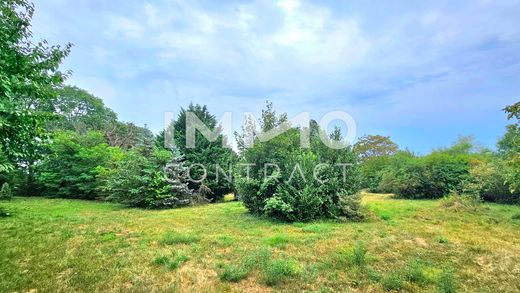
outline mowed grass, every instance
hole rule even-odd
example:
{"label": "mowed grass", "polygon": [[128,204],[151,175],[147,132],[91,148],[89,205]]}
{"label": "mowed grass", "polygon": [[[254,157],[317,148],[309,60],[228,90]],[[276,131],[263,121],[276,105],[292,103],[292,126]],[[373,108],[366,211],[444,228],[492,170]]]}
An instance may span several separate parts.
{"label": "mowed grass", "polygon": [[124,208],[115,204],[73,200],[30,198],[20,198],[0,204],[13,214],[9,217],[0,218],[0,292],[25,292],[35,289],[39,292],[162,292],[311,291],[317,292],[346,291],[366,292],[395,291],[430,292],[520,292],[520,206],[485,204],[479,212],[453,212],[440,207],[437,201],[393,199],[389,196],[369,194],[363,200],[371,215],[367,221],[358,223],[327,221],[291,224],[274,222],[249,215],[240,202],[230,202],[172,210],[156,211]]}

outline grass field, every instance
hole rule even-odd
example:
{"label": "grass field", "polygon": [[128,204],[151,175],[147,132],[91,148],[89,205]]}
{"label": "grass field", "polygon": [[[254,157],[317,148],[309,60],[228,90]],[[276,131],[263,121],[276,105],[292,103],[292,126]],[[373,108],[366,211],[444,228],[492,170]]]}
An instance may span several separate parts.
{"label": "grass field", "polygon": [[31,198],[20,198],[0,204],[13,214],[9,217],[0,218],[0,292],[68,292],[72,291],[85,292],[134,292],[191,291],[195,292],[228,291],[308,291],[329,292],[333,291],[376,292],[382,291],[497,292],[520,292],[520,206],[485,204],[479,212],[452,212],[440,207],[437,201],[394,199],[386,195],[367,194],[363,200],[372,215],[366,222],[344,223],[329,221],[289,224],[273,222],[250,216],[240,202],[230,202],[173,210],[154,211],[124,208],[114,204],[74,200]]}

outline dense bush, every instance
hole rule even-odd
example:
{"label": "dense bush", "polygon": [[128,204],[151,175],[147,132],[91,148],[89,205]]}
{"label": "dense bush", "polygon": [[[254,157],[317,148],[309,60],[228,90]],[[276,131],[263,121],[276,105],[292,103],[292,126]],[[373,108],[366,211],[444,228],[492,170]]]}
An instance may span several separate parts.
{"label": "dense bush", "polygon": [[504,161],[494,156],[471,160],[471,167],[469,173],[469,179],[463,183],[463,193],[475,196],[483,200],[488,201],[507,203],[511,203],[518,202],[520,198],[520,194],[511,189],[507,179],[508,171],[504,172],[507,168],[507,163]]}
{"label": "dense bush", "polygon": [[89,131],[84,135],[70,131],[60,131],[55,134],[52,142],[49,147],[49,153],[36,168],[36,179],[42,189],[42,194],[53,197],[57,197],[87,199],[94,199],[98,197],[100,188],[102,183],[99,176],[105,168],[109,168],[122,157],[121,149],[108,146],[102,133],[93,131]]}
{"label": "dense bush", "polygon": [[171,151],[156,149],[149,154],[134,150],[125,153],[123,158],[113,170],[106,170],[104,176],[104,192],[108,195],[106,199],[126,204],[130,206],[148,208],[168,208],[186,205],[192,203],[193,190],[189,189],[187,185],[186,170],[183,164],[182,158],[177,152],[174,157]]}
{"label": "dense bush", "polygon": [[[300,132],[298,128],[293,128],[282,134],[266,142],[261,142],[254,138],[255,144],[250,148],[243,148],[241,154],[242,163],[250,164],[249,177],[240,172],[237,177],[236,188],[239,196],[251,213],[262,215],[286,221],[307,221],[318,218],[331,218],[348,217],[352,219],[359,219],[361,215],[359,207],[359,199],[356,195],[359,187],[359,180],[357,166],[357,156],[350,147],[340,150],[330,149],[321,142],[318,137],[319,130],[314,122],[311,131],[311,149],[300,149]],[[285,123],[285,115],[278,117],[268,104],[268,109],[263,111],[261,123],[263,132]],[[270,164],[276,164],[279,169]],[[336,133],[336,140],[340,133]],[[347,164],[342,166],[336,164]]]}
{"label": "dense bush", "polygon": [[391,192],[406,198],[439,198],[448,194],[452,191],[462,191],[462,183],[469,178],[469,156],[462,154],[455,155],[444,152],[438,151],[424,157],[410,158],[400,165],[389,166],[385,172],[381,184],[381,189]]}

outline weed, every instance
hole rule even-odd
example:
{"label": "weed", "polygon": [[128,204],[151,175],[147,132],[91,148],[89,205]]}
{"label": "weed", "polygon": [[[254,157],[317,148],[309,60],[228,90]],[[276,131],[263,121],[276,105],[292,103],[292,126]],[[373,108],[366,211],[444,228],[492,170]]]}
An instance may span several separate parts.
{"label": "weed", "polygon": [[158,265],[163,266],[169,270],[174,270],[181,266],[184,263],[189,260],[189,256],[185,254],[176,252],[174,252],[171,257],[165,256],[164,255],[156,257],[153,261],[154,264]]}
{"label": "weed", "polygon": [[442,244],[446,244],[450,242],[449,241],[446,237],[439,235],[441,236],[437,236],[436,239],[437,242]]}
{"label": "weed", "polygon": [[164,244],[164,245],[185,244],[189,244],[194,243],[199,241],[200,239],[198,236],[189,234],[183,234],[175,232],[169,232],[164,235],[160,241],[160,243]]}
{"label": "weed", "polygon": [[363,267],[366,263],[366,259],[367,249],[364,243],[358,242],[354,247],[351,252],[349,256],[349,262],[353,265],[360,267]]}
{"label": "weed", "polygon": [[425,270],[426,268],[424,264],[417,260],[412,261],[414,262],[409,263],[406,267],[404,271],[404,275],[406,279],[410,282],[421,284],[423,285],[429,283],[430,281],[426,274],[425,275]]}
{"label": "weed", "polygon": [[226,265],[222,267],[224,268],[223,269],[218,275],[220,280],[224,281],[233,282],[238,282],[248,276],[250,271],[246,266],[242,265]]}
{"label": "weed", "polygon": [[274,260],[270,261],[263,265],[262,270],[263,273],[262,278],[263,281],[266,285],[271,286],[275,285],[279,283],[288,277],[297,275],[299,270],[298,266],[295,262],[288,260],[283,259]]}
{"label": "weed", "polygon": [[286,247],[288,242],[288,238],[286,235],[280,234],[269,238],[267,238],[265,242],[269,245],[272,246],[280,248],[284,248]]}
{"label": "weed", "polygon": [[384,290],[388,291],[393,290],[399,290],[403,289],[404,285],[404,281],[402,277],[399,273],[395,272],[391,272],[383,277],[380,282],[384,289]]}
{"label": "weed", "polygon": [[452,293],[456,292],[456,284],[453,269],[449,268],[448,269],[444,269],[440,275],[438,280],[437,283],[438,291],[442,293]]}

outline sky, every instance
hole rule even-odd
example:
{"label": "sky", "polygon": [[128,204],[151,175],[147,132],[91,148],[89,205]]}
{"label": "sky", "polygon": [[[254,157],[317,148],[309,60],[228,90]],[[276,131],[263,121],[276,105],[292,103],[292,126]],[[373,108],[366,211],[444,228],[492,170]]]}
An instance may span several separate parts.
{"label": "sky", "polygon": [[205,104],[218,118],[225,112],[233,112],[233,126],[238,129],[243,119],[243,112],[252,112],[259,115],[267,100],[272,101],[277,112],[287,112],[290,117],[302,112],[310,112],[312,118],[318,120],[329,111],[345,111],[356,120],[356,135],[373,134],[388,135],[402,147],[421,153],[453,143],[460,135],[472,135],[484,146],[493,148],[508,122],[502,108],[520,100],[520,1],[302,1],[294,0],[272,1],[202,1],[36,0],[33,31],[35,39],[46,39],[52,44],[74,43],[70,56],[63,62],[62,69],[74,72],[66,83],[78,86],[103,99],[105,104],[117,112],[120,119],[148,127],[156,133],[163,128],[164,112],[177,112],[191,102]]}

